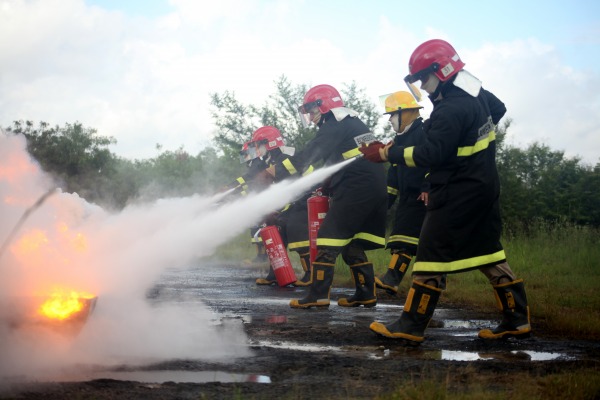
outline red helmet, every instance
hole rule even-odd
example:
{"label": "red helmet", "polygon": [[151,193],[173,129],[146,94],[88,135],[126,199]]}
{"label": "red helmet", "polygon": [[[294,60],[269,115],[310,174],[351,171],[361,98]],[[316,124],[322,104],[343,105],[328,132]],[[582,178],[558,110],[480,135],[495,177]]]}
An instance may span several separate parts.
{"label": "red helmet", "polygon": [[266,150],[269,151],[286,145],[281,134],[279,130],[272,126],[265,126],[258,129],[253,133],[252,138],[252,142],[254,142],[258,145],[263,144],[266,146]]}
{"label": "red helmet", "polygon": [[418,46],[413,52],[409,60],[409,73],[404,80],[408,83],[413,83],[418,80],[423,81],[423,79],[431,73],[435,74],[441,81],[446,81],[463,69],[464,65],[456,51],[448,42],[438,39],[434,39],[425,42]]}
{"label": "red helmet", "polygon": [[301,114],[308,114],[311,109],[317,106],[322,115],[328,112],[333,108],[343,107],[344,103],[338,91],[333,87],[329,85],[319,85],[310,89],[305,95],[303,100],[303,104],[300,108]]}

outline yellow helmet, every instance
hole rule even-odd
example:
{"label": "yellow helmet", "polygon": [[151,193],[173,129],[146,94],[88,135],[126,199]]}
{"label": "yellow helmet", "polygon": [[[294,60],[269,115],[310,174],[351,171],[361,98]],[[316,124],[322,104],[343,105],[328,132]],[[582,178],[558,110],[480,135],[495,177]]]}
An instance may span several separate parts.
{"label": "yellow helmet", "polygon": [[418,104],[413,96],[409,92],[403,91],[399,91],[393,93],[382,96],[380,96],[380,99],[384,99],[385,114],[390,114],[396,112],[400,110],[417,109],[424,108]]}

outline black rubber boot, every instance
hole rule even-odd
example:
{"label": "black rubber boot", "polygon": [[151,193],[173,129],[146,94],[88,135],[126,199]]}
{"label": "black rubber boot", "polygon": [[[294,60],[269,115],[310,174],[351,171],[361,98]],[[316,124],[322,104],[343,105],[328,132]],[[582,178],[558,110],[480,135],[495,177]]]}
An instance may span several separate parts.
{"label": "black rubber boot", "polygon": [[333,280],[335,264],[318,262],[314,262],[312,266],[312,278],[308,293],[304,298],[296,300],[296,299],[290,301],[290,307],[295,308],[325,307],[329,307],[330,303],[330,290]]}
{"label": "black rubber boot", "polygon": [[371,330],[380,335],[388,338],[404,340],[408,345],[417,345],[424,341],[424,332],[432,317],[441,294],[441,289],[413,281],[412,287],[409,291],[404,307],[404,309],[399,319],[387,325],[377,322],[373,322],[370,326]]}
{"label": "black rubber boot", "polygon": [[383,289],[390,295],[397,295],[398,291],[398,287],[401,282],[413,257],[405,253],[393,253],[387,271],[381,279],[375,277],[376,288]]}
{"label": "black rubber boot", "polygon": [[375,287],[374,272],[372,263],[366,262],[367,263],[357,264],[350,266],[351,271],[355,284],[356,290],[354,295],[348,298],[340,298],[338,301],[338,305],[344,307],[357,307],[361,305],[367,308],[375,306],[377,302]]}
{"label": "black rubber boot", "polygon": [[503,284],[495,285],[494,288],[497,303],[503,315],[503,319],[499,325],[493,330],[481,330],[478,335],[480,338],[496,340],[512,337],[519,339],[530,337],[531,331],[529,309],[523,281],[522,279]]}
{"label": "black rubber boot", "polygon": [[299,254],[301,263],[304,273],[303,277],[295,282],[295,286],[309,286],[311,283],[311,272],[310,253],[302,253],[304,254]]}
{"label": "black rubber boot", "polygon": [[272,266],[269,266],[269,272],[266,278],[257,278],[256,280],[256,284],[259,285],[271,285],[277,282],[275,274],[273,269]]}

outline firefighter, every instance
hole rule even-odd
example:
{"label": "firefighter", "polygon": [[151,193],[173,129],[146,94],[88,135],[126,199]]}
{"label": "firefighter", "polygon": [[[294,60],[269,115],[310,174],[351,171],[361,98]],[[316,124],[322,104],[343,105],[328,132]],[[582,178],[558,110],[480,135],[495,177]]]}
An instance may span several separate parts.
{"label": "firefighter", "polygon": [[[426,209],[427,186],[424,182],[427,168],[410,168],[392,163],[388,169],[388,181],[387,185],[388,199],[388,209],[397,202],[393,228],[386,246],[391,251],[391,257],[388,269],[382,278],[375,277],[376,286],[395,296],[398,292],[398,287],[416,253],[419,236]],[[384,100],[385,115],[389,115],[389,121],[397,134],[394,139],[394,146],[412,146],[424,143],[423,122],[419,110],[423,107],[418,104],[410,93],[405,91],[400,91],[387,95]]]}
{"label": "firefighter", "polygon": [[425,130],[425,143],[414,146],[390,146],[376,143],[362,149],[367,159],[376,162],[388,161],[411,167],[429,167],[428,180],[430,184],[426,217],[423,223],[415,262],[413,266],[413,282],[400,318],[386,325],[374,321],[370,326],[371,330],[382,336],[402,340],[410,344],[418,344],[424,340],[424,333],[444,288],[444,273],[456,273],[476,269],[482,272],[493,286],[498,305],[504,317],[498,327],[479,331],[479,337],[485,339],[523,338],[529,336],[531,331],[528,302],[523,281],[515,276],[506,260],[506,256],[500,241],[501,221],[499,206],[499,180],[495,159],[495,127],[506,111],[504,104],[492,93],[482,88],[481,82],[464,69],[464,64],[453,47],[446,41],[435,39],[423,43],[414,50],[409,61],[409,74],[405,79],[409,89],[415,91],[414,82],[421,81],[421,88],[428,93],[434,107]]}
{"label": "firefighter", "polygon": [[[254,132],[250,141],[244,144],[240,153],[240,161],[248,164],[248,173],[236,179],[233,186],[239,188],[237,192],[244,197],[250,191],[264,190],[274,182],[273,176],[265,172],[268,166],[278,162],[283,162],[294,153],[294,149],[286,146],[282,136],[278,129],[272,126],[263,126]],[[310,261],[308,231],[308,212],[306,204],[306,200],[312,192],[308,191],[300,198],[289,204],[282,210],[270,214],[265,217],[264,224],[278,226],[281,237],[288,249],[297,253],[304,273],[302,277],[293,284],[297,286],[307,286],[310,282]],[[257,255],[252,264],[264,265],[269,263],[269,271],[266,277],[256,279],[256,285],[272,285],[276,283],[275,272],[270,264],[261,238],[256,234],[262,225],[258,225],[250,228],[251,242],[257,246]]]}
{"label": "firefighter", "polygon": [[[329,294],[333,279],[335,262],[340,252],[345,263],[349,265],[356,287],[356,293],[348,298],[339,298],[338,305],[348,307],[364,306],[371,307],[377,304],[373,266],[366,256],[365,250],[383,248],[385,244],[386,190],[384,166],[374,164],[362,159],[358,159],[334,174],[321,189],[330,195],[330,207],[318,231],[316,256],[312,266],[312,282],[305,297],[290,301],[291,308],[329,307],[330,303]],[[306,128],[311,122],[318,127],[317,135],[308,142],[304,150],[290,159],[292,166],[289,171],[305,171],[307,167],[321,160],[326,165],[332,165],[360,155],[359,146],[374,139],[369,129],[358,117],[358,113],[345,107],[339,92],[330,85],[319,85],[310,89],[304,96],[303,103],[299,108],[302,121]],[[282,166],[276,164],[274,171],[283,170]]]}
{"label": "firefighter", "polygon": [[[308,214],[306,201],[310,195],[310,190],[279,211],[269,215],[266,224],[278,226],[283,242],[289,250],[298,253],[303,271],[303,276],[293,284],[297,286],[307,286],[310,282],[310,261],[308,231]],[[251,146],[257,149],[257,156],[268,165],[280,164],[289,165],[288,159],[293,152],[293,148],[286,147],[282,135],[277,128],[270,126],[265,126],[260,128],[253,133]],[[276,282],[274,270],[271,266],[267,277],[256,279],[256,285],[270,285]],[[272,180],[277,182],[285,177],[275,175]],[[313,169],[309,168],[308,173]]]}

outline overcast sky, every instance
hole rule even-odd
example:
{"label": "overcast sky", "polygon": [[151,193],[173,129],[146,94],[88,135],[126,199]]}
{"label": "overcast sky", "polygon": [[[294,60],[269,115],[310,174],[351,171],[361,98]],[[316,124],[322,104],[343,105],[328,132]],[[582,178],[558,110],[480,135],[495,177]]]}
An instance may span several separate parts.
{"label": "overcast sky", "polygon": [[[356,82],[376,104],[380,95],[405,88],[402,79],[407,73],[407,60],[415,47],[427,39],[442,38],[452,43],[470,71],[507,104],[507,116],[513,120],[509,139],[512,144],[523,147],[536,140],[594,165],[600,158],[600,3],[594,0],[554,1],[515,1],[489,2],[456,0],[451,2],[388,0],[236,0],[203,1],[189,0],[0,0],[0,126],[6,127],[16,120],[44,121],[58,126],[78,121],[106,136],[114,136],[119,143],[110,149],[117,155],[133,159],[157,156],[156,143],[160,143],[165,151],[183,147],[192,155],[210,143],[215,130],[209,114],[209,93],[233,91],[242,102],[261,104],[275,91],[274,81],[284,74],[295,84],[329,84],[341,88],[343,83]],[[432,108],[425,99],[425,115]]]}

